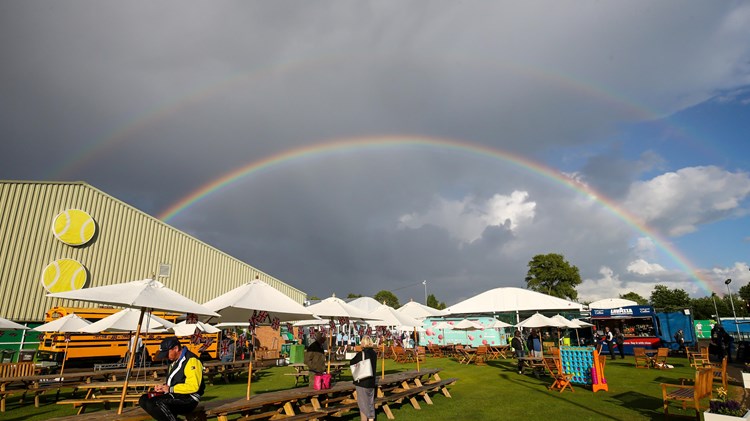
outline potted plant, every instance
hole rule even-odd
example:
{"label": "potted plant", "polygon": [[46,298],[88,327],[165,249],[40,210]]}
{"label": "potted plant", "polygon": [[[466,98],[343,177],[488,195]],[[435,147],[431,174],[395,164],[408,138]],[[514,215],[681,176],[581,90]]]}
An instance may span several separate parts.
{"label": "potted plant", "polygon": [[704,412],[704,421],[719,421],[742,420],[750,420],[750,411],[743,408],[739,402],[728,398],[728,391],[722,387],[716,389],[718,399],[712,399],[710,402],[710,406],[708,411]]}

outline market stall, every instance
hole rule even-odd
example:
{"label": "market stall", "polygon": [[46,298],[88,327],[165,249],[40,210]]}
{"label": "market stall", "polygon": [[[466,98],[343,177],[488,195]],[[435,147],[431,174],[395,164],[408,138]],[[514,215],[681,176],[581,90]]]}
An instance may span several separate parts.
{"label": "market stall", "polygon": [[[595,326],[596,332],[603,336],[606,326],[614,333],[616,327],[624,334],[625,338],[624,348],[625,354],[632,355],[634,347],[641,347],[649,349],[655,349],[663,345],[660,336],[659,327],[656,321],[656,314],[652,306],[642,306],[637,305],[607,309],[591,309],[591,319]],[[607,355],[609,351],[606,344],[602,347],[602,354]]]}

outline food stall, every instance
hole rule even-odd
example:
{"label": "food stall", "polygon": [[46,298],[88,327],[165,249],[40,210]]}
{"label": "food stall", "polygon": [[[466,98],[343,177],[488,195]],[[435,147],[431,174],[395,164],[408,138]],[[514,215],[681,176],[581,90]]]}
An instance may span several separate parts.
{"label": "food stall", "polygon": [[[624,348],[625,354],[632,355],[634,347],[641,347],[649,349],[655,349],[661,346],[660,334],[656,320],[656,314],[652,306],[642,306],[637,305],[607,309],[591,309],[591,319],[595,326],[595,330],[600,336],[604,335],[605,327],[609,327],[614,336],[615,327],[624,333],[625,339]],[[602,347],[602,354],[608,355],[609,351],[606,344]],[[619,354],[619,350],[615,350],[615,354]]]}

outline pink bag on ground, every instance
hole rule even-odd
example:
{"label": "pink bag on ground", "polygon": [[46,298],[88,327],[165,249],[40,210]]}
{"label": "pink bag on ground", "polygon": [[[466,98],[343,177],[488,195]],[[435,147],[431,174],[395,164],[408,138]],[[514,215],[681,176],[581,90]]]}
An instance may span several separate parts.
{"label": "pink bag on ground", "polygon": [[331,376],[328,372],[323,374],[317,374],[314,376],[313,385],[314,389],[317,390],[329,389],[331,386]]}

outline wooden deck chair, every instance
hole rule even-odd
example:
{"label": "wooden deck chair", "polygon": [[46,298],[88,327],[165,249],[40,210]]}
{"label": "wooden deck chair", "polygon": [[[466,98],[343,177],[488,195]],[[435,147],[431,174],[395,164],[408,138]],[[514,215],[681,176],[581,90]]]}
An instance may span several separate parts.
{"label": "wooden deck chair", "polygon": [[727,375],[727,358],[729,357],[725,356],[720,363],[710,363],[703,366],[706,367],[711,367],[713,370],[713,380],[720,380],[723,387],[726,389],[728,384]]}
{"label": "wooden deck chair", "polygon": [[667,363],[667,359],[669,351],[669,348],[658,348],[656,356],[653,359],[653,365],[658,368],[663,369],[668,369]]}
{"label": "wooden deck chair", "polygon": [[432,357],[443,357],[444,355],[441,349],[438,345],[434,344],[428,344],[427,348],[429,352]]}
{"label": "wooden deck chair", "polygon": [[482,345],[477,348],[476,351],[474,358],[474,362],[479,365],[487,364],[486,363],[486,362],[491,356],[491,355],[488,349],[488,346]]}
{"label": "wooden deck chair", "polygon": [[573,374],[568,374],[564,372],[561,360],[559,358],[549,357],[543,357],[543,360],[545,368],[553,379],[553,383],[549,387],[550,390],[559,390],[560,393],[567,388],[570,388],[571,392],[574,392],[571,381],[573,377]]}
{"label": "wooden deck chair", "polygon": [[709,367],[696,370],[695,380],[692,385],[681,384],[681,385],[661,383],[663,394],[663,403],[665,419],[668,419],[669,413],[669,401],[675,401],[682,402],[682,408],[685,409],[688,402],[692,402],[696,412],[696,419],[700,421],[701,407],[701,400],[712,397],[713,387],[713,370]]}
{"label": "wooden deck chair", "polygon": [[634,347],[635,368],[651,368],[652,359],[645,352],[645,348],[639,347]]}
{"label": "wooden deck chair", "polygon": [[405,363],[411,361],[411,356],[407,353],[403,347],[397,346],[391,346],[392,357],[395,362],[401,363]]}
{"label": "wooden deck chair", "polygon": [[710,364],[709,355],[709,351],[708,347],[701,347],[698,352],[691,352],[690,357],[690,365],[695,368],[698,369],[702,367],[706,364]]}
{"label": "wooden deck chair", "polygon": [[463,347],[458,346],[460,347],[456,347],[457,355],[459,359],[459,364],[471,364],[474,360],[476,354],[474,353],[469,352]]}

